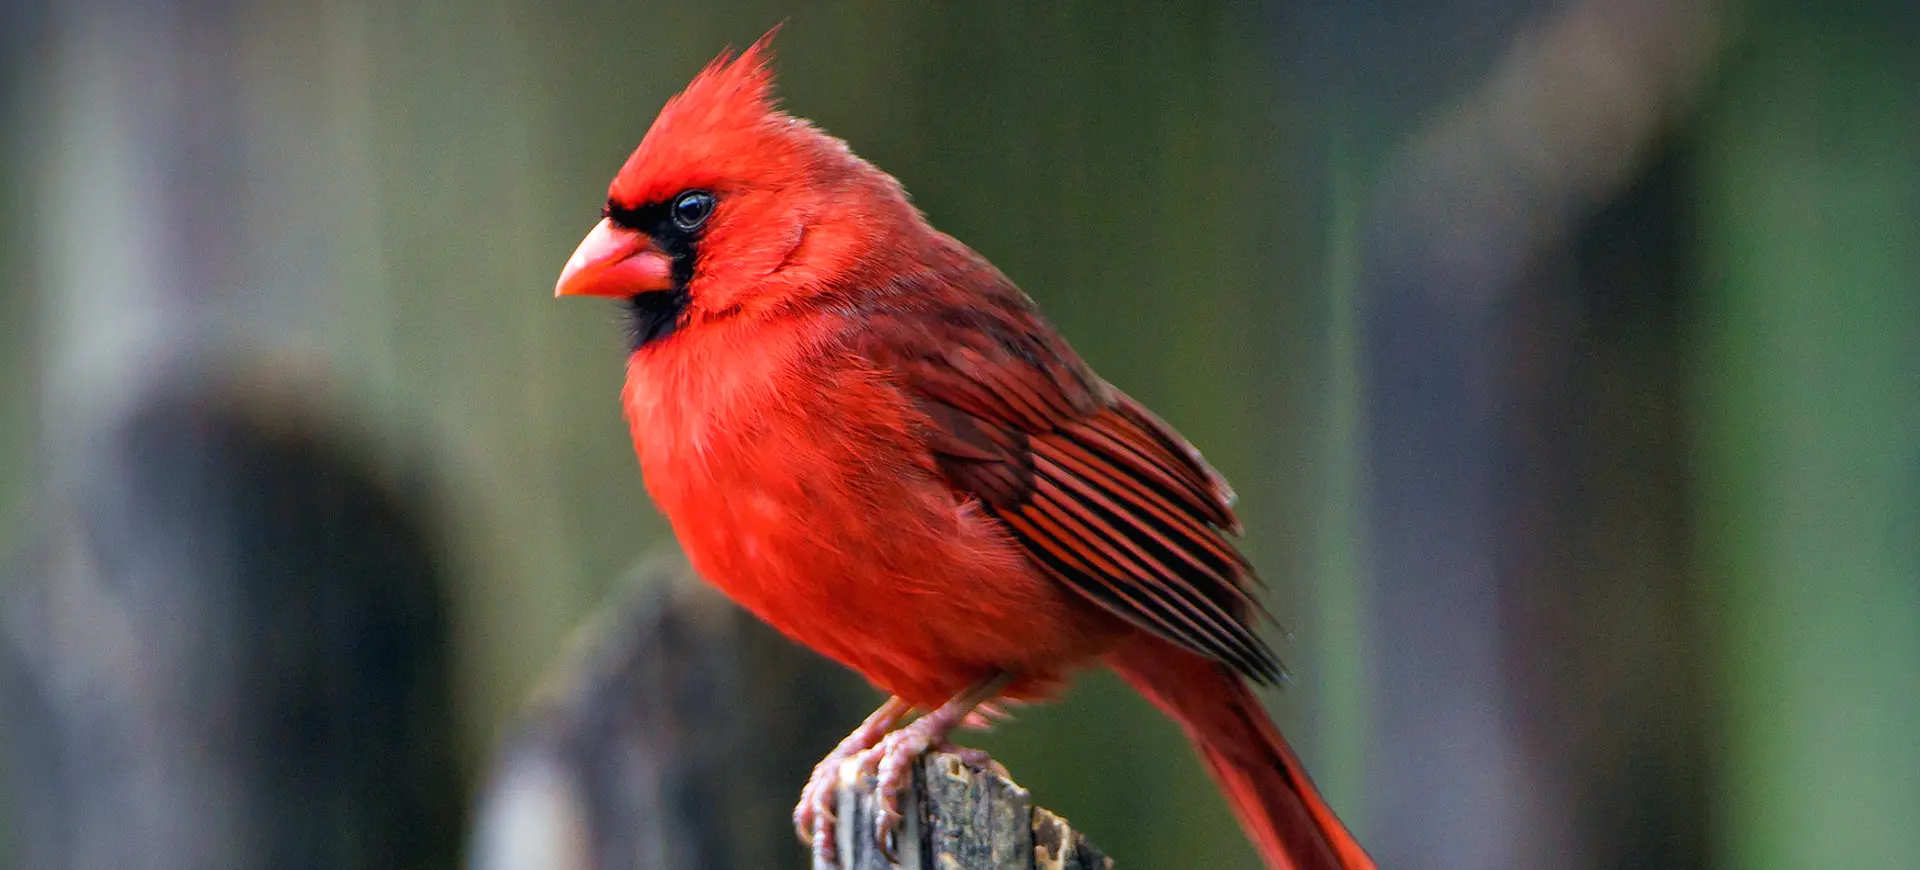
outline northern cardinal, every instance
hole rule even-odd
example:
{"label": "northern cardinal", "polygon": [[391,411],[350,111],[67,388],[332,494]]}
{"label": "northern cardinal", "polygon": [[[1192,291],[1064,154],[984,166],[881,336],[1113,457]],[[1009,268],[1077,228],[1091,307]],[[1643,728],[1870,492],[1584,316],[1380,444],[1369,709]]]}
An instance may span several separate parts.
{"label": "northern cardinal", "polygon": [[647,487],[699,574],[781,632],[859,672],[892,697],[817,766],[794,814],[801,836],[824,864],[834,861],[833,783],[843,762],[857,758],[886,795],[877,830],[891,831],[913,761],[987,704],[1048,698],[1078,669],[1104,662],[1182,726],[1270,868],[1370,868],[1374,865],[1322,799],[1242,678],[1269,683],[1281,674],[1274,656],[1250,626],[1258,609],[1250,566],[1224,535],[1239,532],[1227,484],[1176,431],[1091,371],[1020,290],[981,256],[928,224],[895,180],[810,123],[775,106],[768,34],[737,57],[724,52],[667,104],[611,183],[602,217],[566,263],[555,293],[623,299],[633,330],[623,401]]}

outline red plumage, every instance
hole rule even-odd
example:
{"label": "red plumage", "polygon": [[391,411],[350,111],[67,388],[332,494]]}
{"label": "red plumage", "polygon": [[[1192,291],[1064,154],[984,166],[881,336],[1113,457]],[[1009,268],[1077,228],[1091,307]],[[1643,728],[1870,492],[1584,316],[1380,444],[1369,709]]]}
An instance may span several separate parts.
{"label": "red plumage", "polygon": [[[903,711],[890,704],[822,765],[859,753],[898,785],[898,759],[945,740],[946,732],[982,700],[1045,698],[1075,671],[1103,659],[1185,728],[1269,865],[1276,868],[1360,868],[1373,866],[1328,809],[1242,679],[1272,680],[1279,666],[1250,625],[1257,612],[1250,567],[1223,534],[1238,531],[1226,484],[1173,429],[1095,376],[1011,282],[971,249],[930,227],[894,180],[812,125],[776,109],[765,37],[734,60],[722,55],[667,105],[610,186],[607,215],[566,266],[558,292],[628,298],[637,322],[623,402],[647,485],[699,573],[781,632],[856,670],[906,704],[936,712],[882,740]],[[814,835],[823,830],[817,799],[798,816]]]}

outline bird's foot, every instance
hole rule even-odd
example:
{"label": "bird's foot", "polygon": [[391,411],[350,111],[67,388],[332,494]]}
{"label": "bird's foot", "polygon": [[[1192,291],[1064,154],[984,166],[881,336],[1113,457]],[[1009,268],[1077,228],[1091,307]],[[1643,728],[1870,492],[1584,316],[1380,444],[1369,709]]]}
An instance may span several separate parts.
{"label": "bird's foot", "polygon": [[912,726],[883,736],[877,744],[863,749],[843,751],[840,747],[816,765],[793,816],[803,841],[811,845],[815,870],[829,870],[838,866],[836,802],[847,763],[854,763],[853,778],[874,777],[876,802],[874,832],[879,847],[891,859],[897,860],[897,834],[904,817],[901,809],[906,789],[911,786],[913,764],[931,749],[956,756],[970,766],[992,771],[1005,778],[1008,772],[984,750],[959,746],[935,735],[938,725],[916,728],[928,719],[921,719]]}
{"label": "bird's foot", "polygon": [[895,698],[887,701],[815,766],[794,810],[793,819],[800,840],[811,848],[815,868],[832,868],[837,864],[836,801],[841,769],[847,761],[873,748],[911,708],[904,702]]}
{"label": "bird's foot", "polygon": [[834,752],[816,765],[794,811],[793,817],[796,830],[802,842],[810,847],[816,868],[833,868],[837,863],[835,802],[840,767],[850,756]]}
{"label": "bird's foot", "polygon": [[878,744],[861,754],[862,773],[870,769],[876,779],[874,833],[878,846],[891,861],[897,859],[897,833],[903,817],[900,809],[904,792],[911,783],[913,766],[929,749],[937,747],[955,749],[969,763],[990,762],[983,751],[953,748],[947,737],[970,718],[980,706],[995,697],[1012,680],[1007,674],[997,674],[971,687],[945,704],[910,724],[885,736]]}
{"label": "bird's foot", "polygon": [[[903,701],[891,698],[816,767],[793,817],[803,840],[811,845],[816,870],[832,870],[837,863],[837,822],[834,811],[846,764],[855,764],[855,778],[875,777],[874,837],[878,846],[891,861],[897,858],[896,839],[902,816],[900,809],[905,790],[911,783],[913,764],[932,747],[948,747],[947,736],[969,718],[981,704],[994,698],[1012,679],[1006,674],[997,674],[974,685],[935,710],[897,731],[892,728],[911,708]],[[974,750],[959,750],[966,757],[985,760],[985,754]]]}
{"label": "bird's foot", "polygon": [[877,845],[890,860],[897,860],[897,836],[903,817],[901,810],[905,791],[911,785],[913,766],[929,749],[944,743],[954,724],[934,715],[928,715],[901,729],[887,735],[877,745],[860,755],[860,772],[874,776],[874,834]]}
{"label": "bird's foot", "polygon": [[904,818],[901,808],[907,788],[911,786],[913,765],[931,749],[956,755],[971,766],[994,769],[1004,774],[1004,770],[982,750],[956,746],[945,739],[945,733],[954,727],[939,717],[927,716],[906,727],[885,735],[870,748],[830,756],[819,765],[803,793],[801,808],[796,810],[797,825],[803,813],[809,813],[816,867],[834,867],[836,859],[837,820],[833,812],[839,783],[844,781],[848,762],[853,764],[852,776],[856,779],[874,778],[874,834],[877,844],[890,859],[897,859],[897,833]]}

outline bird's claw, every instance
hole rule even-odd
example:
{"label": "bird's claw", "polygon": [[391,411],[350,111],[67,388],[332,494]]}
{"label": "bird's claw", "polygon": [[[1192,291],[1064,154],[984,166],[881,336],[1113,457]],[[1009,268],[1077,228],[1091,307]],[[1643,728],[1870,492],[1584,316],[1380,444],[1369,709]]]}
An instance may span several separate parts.
{"label": "bird's claw", "polygon": [[852,760],[855,778],[873,777],[875,802],[873,835],[877,846],[889,860],[897,862],[897,832],[904,817],[900,809],[905,788],[910,784],[912,766],[930,741],[924,736],[914,737],[910,728],[890,734],[875,747],[855,752],[831,755],[817,765],[794,812],[794,823],[802,841],[811,847],[816,870],[838,866],[836,802],[844,765]]}
{"label": "bird's claw", "polygon": [[877,845],[890,860],[897,858],[897,833],[903,818],[901,806],[904,793],[911,783],[914,764],[934,745],[947,745],[943,734],[936,731],[938,724],[922,719],[885,737],[872,749],[863,754],[862,762],[863,770],[871,769],[875,778],[874,834]]}
{"label": "bird's claw", "polygon": [[968,765],[1006,775],[1006,771],[983,750],[957,746],[934,734],[932,729],[909,726],[886,736],[876,747],[859,754],[860,773],[875,777],[874,837],[876,845],[890,861],[897,863],[899,834],[903,820],[902,805],[906,790],[911,787],[914,765],[931,749],[955,755]]}
{"label": "bird's claw", "polygon": [[855,765],[855,778],[874,777],[873,837],[875,846],[893,863],[897,863],[902,801],[918,759],[934,746],[957,754],[970,765],[1003,770],[983,752],[951,746],[946,737],[983,702],[1005,687],[1008,677],[997,674],[927,715],[898,730],[886,731],[907,709],[905,702],[893,698],[816,766],[793,816],[802,841],[812,846],[816,870],[832,870],[837,860],[837,823],[834,806],[848,761]]}
{"label": "bird's claw", "polygon": [[[836,806],[842,769],[848,760],[861,756],[878,742],[908,709],[904,701],[894,698],[888,700],[815,766],[794,810],[793,819],[799,839],[812,850],[815,868],[830,870],[837,864],[837,829]],[[870,768],[863,757],[860,765],[863,773]]]}
{"label": "bird's claw", "polygon": [[816,868],[833,867],[837,860],[835,844],[835,806],[838,769],[847,756],[835,753],[817,764],[794,809],[793,820],[800,841],[811,848]]}

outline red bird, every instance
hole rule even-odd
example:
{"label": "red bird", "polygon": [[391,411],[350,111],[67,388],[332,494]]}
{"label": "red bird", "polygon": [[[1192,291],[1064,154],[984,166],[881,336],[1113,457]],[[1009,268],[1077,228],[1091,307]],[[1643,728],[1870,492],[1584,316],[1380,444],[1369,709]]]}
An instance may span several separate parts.
{"label": "red bird", "polygon": [[[1250,624],[1259,610],[1249,564],[1224,535],[1239,532],[1227,483],[1167,424],[1097,376],[1042,317],[1033,302],[979,254],[930,226],[895,180],[810,123],[778,110],[773,99],[768,35],[734,59],[723,53],[665,106],[610,185],[603,216],[565,265],[555,292],[623,299],[631,315],[632,349],[622,398],[648,488],[699,573],[781,632],[861,673],[892,697],[816,768],[794,817],[821,862],[833,862],[832,783],[842,762],[857,757],[893,802],[909,779],[911,762],[988,704],[1048,698],[1080,668],[1104,662],[1183,727],[1270,868],[1370,868],[1374,865],[1322,799],[1242,678],[1271,683],[1281,670]],[[878,828],[889,832],[899,817],[890,805]],[[912,710],[931,711],[902,727]]]}

